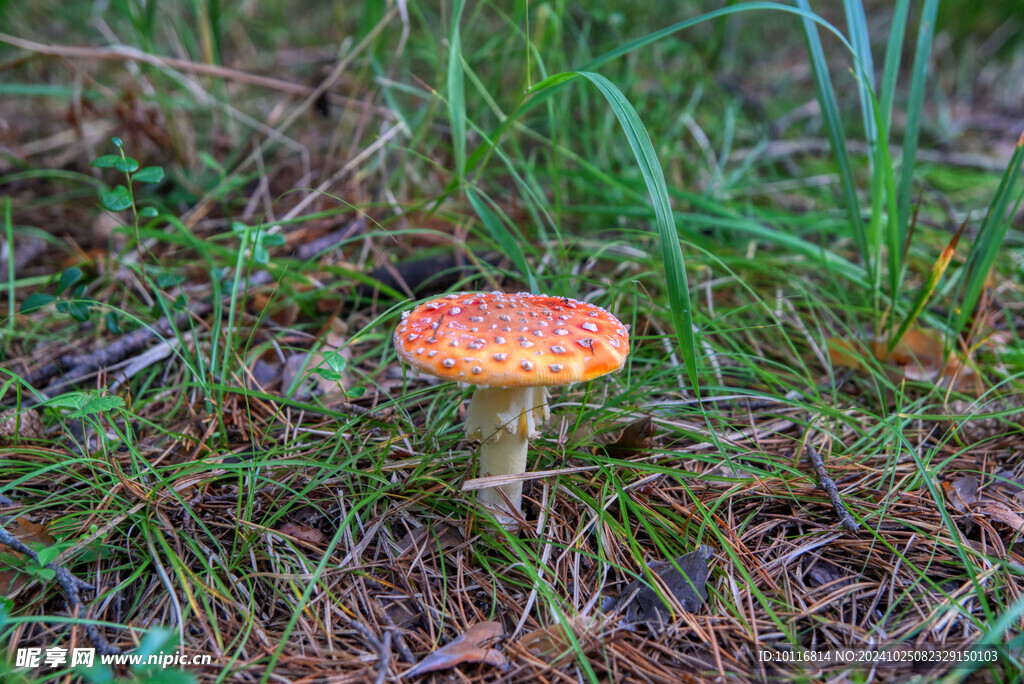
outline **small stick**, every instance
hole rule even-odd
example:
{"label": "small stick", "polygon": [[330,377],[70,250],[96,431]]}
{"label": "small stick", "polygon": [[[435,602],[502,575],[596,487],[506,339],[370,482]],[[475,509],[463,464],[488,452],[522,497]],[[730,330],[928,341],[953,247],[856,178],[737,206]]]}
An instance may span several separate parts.
{"label": "small stick", "polygon": [[[95,591],[95,587],[76,577],[63,566],[55,562],[51,562],[45,566],[55,572],[55,577],[65,596],[68,611],[71,615],[85,614],[86,610],[80,596],[80,590]],[[121,649],[109,643],[94,624],[86,624],[85,629],[90,641],[101,655],[117,655],[122,653]],[[28,556],[38,563],[38,554],[14,536],[4,528],[0,526],[0,543],[20,553]],[[14,505],[12,501],[0,495],[0,504],[6,507]]]}
{"label": "small stick", "polygon": [[826,492],[840,521],[849,532],[858,532],[859,525],[847,510],[842,501],[835,482],[829,475],[826,469],[821,455],[808,440],[805,443],[811,463],[817,476],[819,487]]}
{"label": "small stick", "polygon": [[388,674],[391,657],[391,646],[392,636],[390,631],[384,633],[383,640],[377,638],[373,631],[367,626],[358,620],[350,619],[348,625],[361,635],[365,641],[373,647],[378,652],[378,673],[374,684],[383,684]]}
{"label": "small stick", "polygon": [[386,611],[380,611],[384,620],[388,625],[388,630],[389,634],[393,634],[393,641],[397,647],[398,653],[404,661],[413,664],[417,661],[414,655],[405,642],[400,630]]}

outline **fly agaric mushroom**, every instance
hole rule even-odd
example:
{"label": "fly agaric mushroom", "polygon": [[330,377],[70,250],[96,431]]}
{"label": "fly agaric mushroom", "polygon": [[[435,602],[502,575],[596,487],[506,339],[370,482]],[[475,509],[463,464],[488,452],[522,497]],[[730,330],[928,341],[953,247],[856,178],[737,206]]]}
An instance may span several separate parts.
{"label": "fly agaric mushroom", "polygon": [[[418,370],[441,378],[477,386],[467,409],[465,430],[469,438],[483,441],[479,451],[480,476],[519,475],[526,470],[528,439],[537,433],[537,426],[549,417],[549,386],[584,382],[621,369],[629,350],[628,328],[604,309],[575,299],[525,293],[513,294],[496,292],[451,294],[435,299],[404,313],[393,337],[399,357]],[[522,480],[479,491],[478,502],[492,509],[503,525],[510,526],[521,511]]]}

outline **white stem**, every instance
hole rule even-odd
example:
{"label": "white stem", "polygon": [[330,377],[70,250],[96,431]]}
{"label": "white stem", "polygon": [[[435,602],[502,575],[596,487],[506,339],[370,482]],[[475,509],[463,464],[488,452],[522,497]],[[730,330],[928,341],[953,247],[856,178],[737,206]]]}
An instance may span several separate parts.
{"label": "white stem", "polygon": [[[529,438],[537,432],[537,426],[549,416],[548,401],[549,394],[546,387],[488,388],[478,387],[474,393],[467,410],[465,430],[469,438],[483,441],[479,453],[479,477],[523,474],[526,469]],[[522,480],[497,487],[479,490],[477,501],[494,512],[499,522],[507,528],[513,526],[521,510]]]}
{"label": "white stem", "polygon": [[[527,463],[528,438],[505,434],[499,439],[491,439],[484,442],[479,448],[479,477],[485,477],[496,475],[517,475],[525,472]],[[477,494],[478,504],[492,510],[501,524],[506,527],[514,522],[516,513],[521,512],[523,481],[518,481],[496,487],[492,487],[479,490]]]}

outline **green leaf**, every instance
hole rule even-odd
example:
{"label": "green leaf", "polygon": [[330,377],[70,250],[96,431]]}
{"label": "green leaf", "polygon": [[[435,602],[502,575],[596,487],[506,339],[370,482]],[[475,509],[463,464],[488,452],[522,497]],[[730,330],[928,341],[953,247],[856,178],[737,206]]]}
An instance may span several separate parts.
{"label": "green leaf", "polygon": [[655,152],[650,138],[637,112],[617,87],[603,75],[590,72],[578,72],[597,87],[611,107],[618,119],[639,167],[653,204],[666,279],[672,318],[680,350],[692,387],[699,397],[698,369],[696,363],[696,340],[692,317],[691,300],[678,231],[676,227],[663,170]]}
{"label": "green leaf", "polygon": [[94,414],[102,413],[121,408],[125,405],[122,398],[118,396],[107,396],[85,395],[86,399],[80,407],[70,413],[69,416],[73,418],[82,418]]}
{"label": "green leaf", "polygon": [[141,169],[133,175],[133,180],[137,182],[153,183],[157,183],[163,180],[165,173],[163,168],[159,166],[149,166]]}
{"label": "green leaf", "polygon": [[[1024,157],[1024,133],[1018,140],[1016,149],[1004,173],[967,259],[964,278],[958,289],[959,304],[950,312],[951,318],[955,316],[951,326],[952,339],[959,335],[972,315],[984,288],[987,277],[1001,249],[1012,219],[1024,198],[1024,188],[1014,197]],[[1011,211],[1011,201],[1014,205]]]}
{"label": "green leaf", "polygon": [[113,137],[111,140],[115,147],[119,148],[119,149],[123,147],[123,142],[121,138],[119,137]]}
{"label": "green leaf", "polygon": [[365,386],[359,386],[350,389],[346,391],[346,396],[353,398],[359,398],[365,395],[367,390]]}
{"label": "green leaf", "polygon": [[32,573],[33,575],[47,582],[52,581],[55,577],[55,571],[48,568],[43,567],[33,570]]}
{"label": "green leaf", "polygon": [[323,378],[327,380],[337,382],[342,378],[341,374],[336,372],[329,369],[319,368],[314,371]]}
{"label": "green leaf", "polygon": [[36,292],[29,295],[22,303],[20,310],[21,313],[28,313],[42,308],[49,304],[55,300],[55,296],[50,294]]}
{"label": "green leaf", "polygon": [[161,289],[166,289],[178,285],[184,281],[184,276],[178,274],[167,272],[162,272],[157,275],[156,282]]}
{"label": "green leaf", "polygon": [[38,564],[44,567],[55,560],[59,556],[61,549],[59,545],[53,545],[49,546],[46,546],[36,551],[37,559]]}
{"label": "green leaf", "polygon": [[903,158],[901,168],[898,202],[900,239],[898,244],[903,244],[909,225],[910,204],[922,113],[924,105],[925,89],[928,81],[935,21],[938,7],[938,0],[926,0],[921,14],[914,57],[909,95],[906,107],[906,121],[904,127]]}
{"label": "green leaf", "polygon": [[114,168],[115,163],[119,162],[122,158],[118,155],[103,155],[93,160],[91,164],[92,167],[101,168]]}
{"label": "green leaf", "polygon": [[187,309],[188,299],[185,294],[180,294],[172,303],[172,309],[176,311],[183,311]]}
{"label": "green leaf", "polygon": [[333,371],[340,373],[346,369],[347,365],[346,359],[342,355],[335,352],[333,352],[326,355],[326,361]]}
{"label": "green leaf", "polygon": [[253,251],[253,260],[259,264],[267,264],[269,261],[269,253],[262,243],[257,243]]}
{"label": "green leaf", "polygon": [[87,302],[79,301],[73,301],[68,303],[69,304],[68,311],[71,317],[80,322],[85,322],[89,320],[90,316],[90,310]]}
{"label": "green leaf", "polygon": [[122,334],[122,332],[117,315],[113,312],[107,312],[104,317],[106,328],[114,334],[118,335]]}
{"label": "green leaf", "polygon": [[[854,173],[847,150],[847,144],[843,125],[835,92],[830,79],[826,58],[816,23],[807,16],[801,17],[815,84],[817,97],[830,146],[839,168],[840,183],[858,249],[866,262],[878,255],[880,245],[869,245],[867,235],[861,217]],[[798,8],[810,14],[810,7],[807,0],[796,0]]]}
{"label": "green leaf", "polygon": [[86,402],[86,394],[82,392],[69,392],[49,399],[42,404],[52,408],[79,408]]}
{"label": "green leaf", "polygon": [[159,216],[159,212],[156,208],[151,206],[147,206],[142,208],[139,212],[139,218],[154,218]]}
{"label": "green leaf", "polygon": [[69,305],[67,301],[60,300],[62,301],[57,301],[55,307],[58,312],[63,314],[67,314],[69,310]]}
{"label": "green leaf", "polygon": [[57,292],[59,294],[76,284],[83,277],[83,272],[77,267],[70,267],[61,273],[58,283]]}
{"label": "green leaf", "polygon": [[286,239],[284,235],[277,233],[272,234],[267,234],[263,236],[262,241],[264,245],[271,247],[283,246],[286,242]]}
{"label": "green leaf", "polygon": [[130,157],[125,157],[117,160],[114,164],[114,168],[119,171],[127,173],[132,173],[139,169],[139,163],[134,159]]}
{"label": "green leaf", "polygon": [[101,197],[101,201],[105,209],[112,212],[122,211],[132,207],[132,201],[131,196],[126,187],[121,184],[109,191],[102,193]]}

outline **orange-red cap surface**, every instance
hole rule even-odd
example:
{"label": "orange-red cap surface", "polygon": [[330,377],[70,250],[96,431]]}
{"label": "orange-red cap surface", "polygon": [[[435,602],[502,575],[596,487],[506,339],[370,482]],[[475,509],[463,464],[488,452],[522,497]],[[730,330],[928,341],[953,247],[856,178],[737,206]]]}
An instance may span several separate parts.
{"label": "orange-red cap surface", "polygon": [[630,351],[627,327],[602,308],[574,299],[524,293],[514,294],[493,292],[452,294],[427,302],[404,314],[394,334],[394,342],[400,357],[418,370],[442,378],[471,384],[495,387],[549,386],[586,381],[620,369]]}

